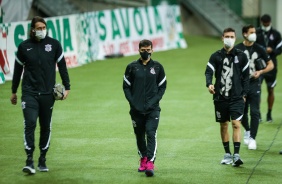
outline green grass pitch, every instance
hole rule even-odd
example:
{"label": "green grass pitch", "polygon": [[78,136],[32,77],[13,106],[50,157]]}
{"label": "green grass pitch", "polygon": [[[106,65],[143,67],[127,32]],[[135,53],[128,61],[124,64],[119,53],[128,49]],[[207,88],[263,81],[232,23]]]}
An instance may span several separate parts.
{"label": "green grass pitch", "polygon": [[[188,48],[153,53],[152,58],[161,62],[165,68],[168,84],[166,92],[161,102],[161,115],[158,133],[158,150],[157,154],[155,176],[151,178],[147,178],[144,173],[137,173],[139,159],[129,113],[129,107],[122,90],[123,75],[127,64],[139,57],[137,55],[128,57],[98,61],[77,68],[69,69],[71,81],[71,91],[69,97],[66,101],[59,101],[55,104],[53,116],[51,145],[47,157],[47,165],[51,171],[44,173],[37,172],[34,176],[27,176],[21,171],[26,159],[23,144],[23,118],[20,103],[15,106],[11,105],[9,100],[11,93],[11,82],[9,81],[0,86],[0,184],[25,183],[80,184],[91,183],[103,184],[122,183],[130,184],[145,183],[174,184],[183,183],[200,184],[227,183],[231,184],[252,183],[274,184],[282,182],[282,155],[277,154],[282,148],[282,132],[281,128],[282,120],[282,70],[280,62],[275,93],[276,97],[273,113],[274,123],[261,122],[257,137],[258,149],[250,151],[242,142],[240,154],[244,162],[243,167],[235,168],[229,165],[219,165],[224,153],[219,132],[219,125],[215,122],[212,97],[206,89],[204,73],[206,65],[211,53],[221,48],[223,44],[219,38],[187,36]],[[266,87],[263,83],[261,110],[264,121],[267,112],[266,99]],[[39,124],[36,130],[36,141],[35,162],[36,166],[39,153],[38,142]],[[282,62],[281,55],[278,61]]]}

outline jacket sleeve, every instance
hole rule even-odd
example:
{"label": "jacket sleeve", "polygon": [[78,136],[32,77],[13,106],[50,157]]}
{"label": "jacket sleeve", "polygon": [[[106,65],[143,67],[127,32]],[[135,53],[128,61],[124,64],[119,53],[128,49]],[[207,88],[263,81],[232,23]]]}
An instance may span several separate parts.
{"label": "jacket sleeve", "polygon": [[14,66],[14,70],[12,82],[12,93],[17,93],[17,90],[19,86],[23,70],[24,64],[22,57],[20,46],[19,47],[18,52],[17,52]]}
{"label": "jacket sleeve", "polygon": [[265,53],[265,50],[261,47],[260,46],[258,47],[259,51],[258,49],[259,53],[261,53],[261,57],[266,63],[270,61],[271,59],[269,53],[268,55],[266,51]]}
{"label": "jacket sleeve", "polygon": [[167,82],[165,73],[164,69],[162,65],[160,65],[160,72],[158,78],[158,93],[157,97],[158,97],[157,101],[160,101],[162,98],[165,92],[167,86]]}
{"label": "jacket sleeve", "polygon": [[65,87],[66,90],[70,90],[70,81],[68,72],[65,59],[64,56],[64,54],[61,46],[58,41],[59,46],[56,54],[57,61],[56,59],[57,64],[61,79],[62,79],[62,82]]}
{"label": "jacket sleeve", "polygon": [[243,62],[242,71],[242,80],[243,94],[241,95],[246,96],[249,90],[249,62],[247,57],[243,52],[242,57],[242,64]]}
{"label": "jacket sleeve", "polygon": [[281,35],[278,31],[277,33],[276,44],[276,46],[273,51],[274,55],[276,56],[281,54],[282,52],[282,42]]}
{"label": "jacket sleeve", "polygon": [[212,83],[213,77],[213,73],[214,75],[216,67],[215,64],[215,58],[214,54],[212,55],[211,56],[207,64],[205,72],[206,82],[206,87],[207,87],[212,84],[214,83]]}
{"label": "jacket sleeve", "polygon": [[149,108],[153,105],[157,103],[159,103],[159,102],[162,98],[164,94],[166,89],[167,83],[166,77],[164,69],[162,65],[160,65],[160,70],[157,80],[158,90],[157,95],[156,95],[152,98],[150,99],[148,103],[150,105],[146,106]]}
{"label": "jacket sleeve", "polygon": [[132,95],[131,91],[132,83],[132,77],[131,73],[132,71],[130,66],[129,64],[126,68],[125,73],[123,79],[123,89],[125,96],[129,103],[130,104],[132,105]]}
{"label": "jacket sleeve", "polygon": [[17,93],[18,86],[19,86],[22,73],[23,69],[23,66],[16,61],[15,60],[14,70],[12,82],[12,93]]}

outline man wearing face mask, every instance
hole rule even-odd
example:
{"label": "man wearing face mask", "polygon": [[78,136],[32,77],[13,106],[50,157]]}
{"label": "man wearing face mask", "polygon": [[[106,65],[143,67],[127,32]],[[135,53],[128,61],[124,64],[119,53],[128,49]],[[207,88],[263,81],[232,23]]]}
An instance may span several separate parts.
{"label": "man wearing face mask", "polygon": [[157,146],[157,130],[159,122],[161,109],[160,108],[159,103],[165,92],[167,83],[164,68],[160,63],[152,59],[151,57],[153,50],[153,46],[151,40],[140,40],[139,46],[140,58],[136,61],[134,61],[127,65],[123,79],[123,89],[125,96],[129,103],[130,107],[130,114],[134,131],[136,138],[138,153],[140,157],[140,165],[137,172],[144,172],[149,177],[154,175],[154,162],[156,158]]}
{"label": "man wearing face mask", "polygon": [[[272,61],[269,56],[261,46],[255,43],[256,39],[256,28],[252,25],[247,25],[242,28],[242,34],[244,38],[243,42],[236,45],[236,48],[242,50],[247,56],[249,60],[250,79],[249,90],[246,100],[243,119],[242,120],[242,124],[245,129],[244,142],[248,147],[248,149],[255,150],[257,149],[256,138],[257,133],[259,125],[259,118],[260,108],[259,106],[260,102],[260,98],[261,86],[259,78],[261,75],[266,73],[272,70],[274,66]],[[250,127],[248,120],[248,109],[250,105],[250,116],[251,118],[250,123]],[[260,68],[259,61],[265,62],[265,68]]]}
{"label": "man wearing face mask", "polygon": [[60,43],[56,40],[48,36],[47,37],[46,23],[43,18],[36,16],[31,20],[30,38],[19,44],[15,62],[12,84],[12,94],[10,100],[13,105],[17,105],[17,89],[18,89],[22,74],[23,74],[22,85],[22,92],[21,103],[24,119],[24,146],[27,157],[26,164],[23,169],[23,172],[30,174],[35,174],[36,172],[34,168],[33,154],[35,149],[35,134],[34,136],[37,120],[39,117],[40,133],[39,146],[40,152],[40,156],[38,160],[38,170],[42,172],[46,172],[49,170],[46,165],[46,155],[50,145],[51,131],[52,113],[55,100],[53,93],[53,89],[56,82],[56,67],[57,65],[65,90],[63,100],[67,98],[70,88],[70,81],[62,48]]}
{"label": "man wearing face mask", "polygon": [[271,60],[272,60],[274,65],[274,69],[267,73],[262,75],[261,80],[262,83],[264,79],[267,85],[268,97],[267,96],[268,110],[266,119],[268,123],[273,121],[272,116],[272,112],[274,101],[274,88],[276,85],[276,78],[278,70],[277,56],[281,54],[282,50],[282,43],[281,34],[271,26],[271,17],[267,14],[266,14],[261,17],[261,25],[262,26],[257,29],[257,38],[256,43],[260,44],[270,56]]}
{"label": "man wearing face mask", "polygon": [[[239,49],[233,48],[236,39],[235,30],[232,28],[227,28],[223,31],[222,40],[224,45],[222,49],[212,54],[207,64],[205,72],[206,80],[206,86],[208,89],[209,93],[213,94],[213,98],[215,110],[215,121],[220,123],[220,130],[221,138],[225,153],[224,157],[220,164],[232,164],[235,168],[243,164],[243,162],[239,154],[241,138],[241,132],[240,128],[241,122],[243,116],[246,96],[249,88],[249,63],[245,54],[241,51]],[[232,137],[234,149],[234,154],[232,155],[229,144],[229,138],[228,125],[231,118],[232,123],[233,133]],[[216,80],[214,85],[213,82],[213,75],[215,75]]]}

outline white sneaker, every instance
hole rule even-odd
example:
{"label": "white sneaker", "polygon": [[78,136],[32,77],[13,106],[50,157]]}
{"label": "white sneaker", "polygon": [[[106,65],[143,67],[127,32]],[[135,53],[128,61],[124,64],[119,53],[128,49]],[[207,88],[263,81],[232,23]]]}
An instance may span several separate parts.
{"label": "white sneaker", "polygon": [[221,164],[227,164],[228,165],[233,163],[233,158],[230,153],[226,153],[224,156],[224,158],[221,162]]}
{"label": "white sneaker", "polygon": [[244,143],[245,145],[249,145],[250,135],[250,131],[245,131],[244,136]]}
{"label": "white sneaker", "polygon": [[256,150],[257,148],[256,140],[252,138],[249,139],[248,149],[252,150]]}

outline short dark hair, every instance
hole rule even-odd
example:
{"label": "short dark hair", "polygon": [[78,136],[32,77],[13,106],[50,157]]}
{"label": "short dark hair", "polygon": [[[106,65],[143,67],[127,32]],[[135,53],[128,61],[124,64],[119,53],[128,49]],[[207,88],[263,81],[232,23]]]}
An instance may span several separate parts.
{"label": "short dark hair", "polygon": [[139,49],[142,47],[146,47],[151,46],[152,49],[153,47],[153,45],[151,41],[146,39],[144,39],[140,41],[139,44]]}
{"label": "short dark hair", "polygon": [[243,26],[242,30],[242,34],[246,33],[250,30],[248,29],[255,28],[253,25],[249,24],[250,25]]}
{"label": "short dark hair", "polygon": [[29,33],[30,38],[35,39],[35,32],[32,30],[35,29],[35,25],[37,22],[41,22],[45,24],[46,27],[46,22],[45,21],[42,17],[38,16],[36,16],[31,20],[31,24],[30,27],[31,25],[30,31],[30,35]]}
{"label": "short dark hair", "polygon": [[223,37],[224,35],[224,33],[230,32],[234,32],[236,34],[234,29],[230,27],[229,27],[225,29],[224,28],[222,35]]}
{"label": "short dark hair", "polygon": [[264,14],[261,18],[260,20],[264,23],[268,23],[271,22],[271,16],[267,14]]}

